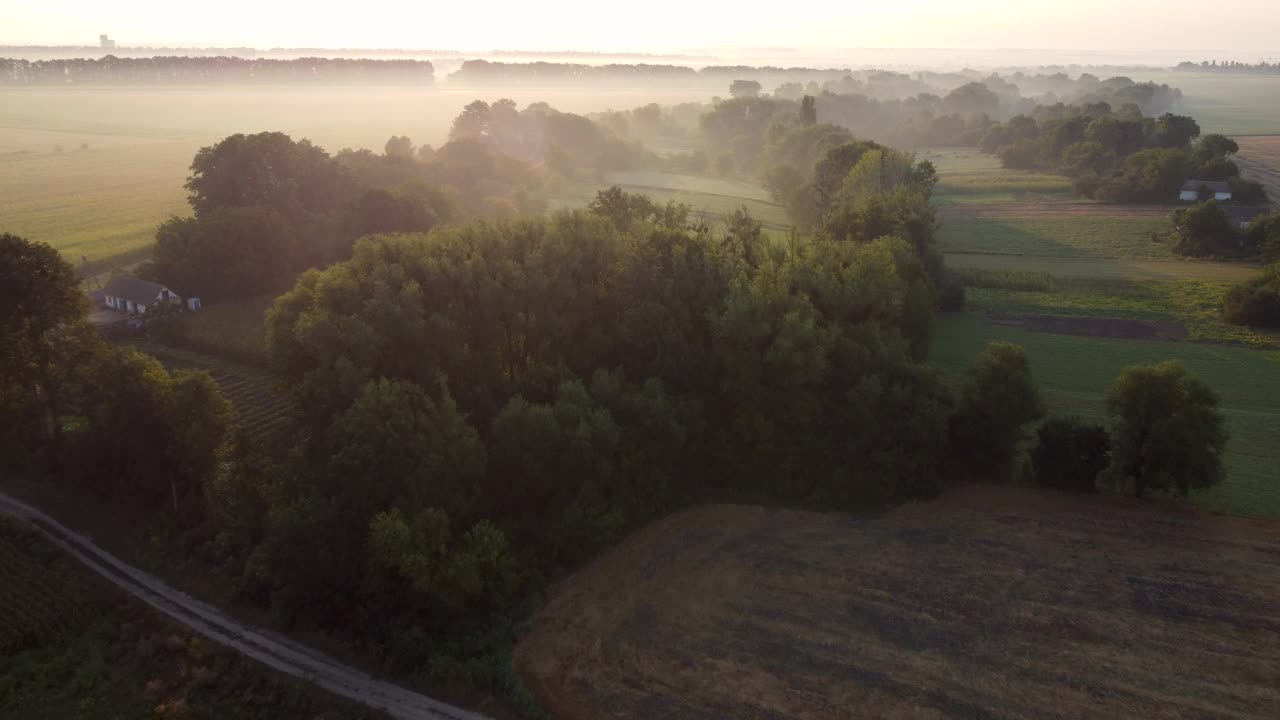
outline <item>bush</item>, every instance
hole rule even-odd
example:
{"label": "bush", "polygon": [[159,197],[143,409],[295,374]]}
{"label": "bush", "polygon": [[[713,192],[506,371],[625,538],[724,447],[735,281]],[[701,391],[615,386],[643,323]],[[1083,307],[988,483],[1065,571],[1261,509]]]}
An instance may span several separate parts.
{"label": "bush", "polygon": [[1080,419],[1055,417],[1046,421],[1037,431],[1038,444],[1031,453],[1036,482],[1043,487],[1076,492],[1091,493],[1097,490],[1097,478],[1108,464],[1110,451],[1110,439],[1105,429],[1099,425],[1087,423]]}
{"label": "bush", "polygon": [[1267,267],[1262,277],[1232,287],[1223,298],[1223,316],[1227,322],[1239,325],[1253,325],[1276,328],[1280,326],[1280,262]]}

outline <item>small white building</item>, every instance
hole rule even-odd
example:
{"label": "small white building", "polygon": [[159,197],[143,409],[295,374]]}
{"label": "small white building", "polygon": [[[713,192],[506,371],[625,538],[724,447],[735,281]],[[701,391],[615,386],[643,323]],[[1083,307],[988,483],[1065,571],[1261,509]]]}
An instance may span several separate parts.
{"label": "small white building", "polygon": [[[148,308],[162,302],[183,302],[182,298],[161,284],[125,275],[114,275],[102,291],[103,300],[107,307],[122,312],[138,315],[145,314]],[[199,298],[189,298],[187,304],[190,309],[200,309]]]}
{"label": "small white building", "polygon": [[1201,199],[1203,190],[1206,198],[1211,198],[1218,201],[1232,200],[1232,191],[1229,183],[1225,181],[1205,181],[1192,179],[1186,182],[1180,189],[1179,200],[1183,202],[1196,202]]}

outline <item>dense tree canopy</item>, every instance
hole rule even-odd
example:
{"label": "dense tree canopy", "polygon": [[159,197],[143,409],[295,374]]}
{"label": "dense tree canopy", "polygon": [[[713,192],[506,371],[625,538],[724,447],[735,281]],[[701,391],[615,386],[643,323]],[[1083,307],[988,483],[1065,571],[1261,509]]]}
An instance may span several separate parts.
{"label": "dense tree canopy", "polygon": [[1222,480],[1224,471],[1222,455],[1228,438],[1223,419],[1218,410],[1218,397],[1205,383],[1189,375],[1179,362],[1169,361],[1157,365],[1129,367],[1118,377],[1107,394],[1107,412],[1115,421],[1111,462],[1107,472],[1111,482],[1141,497],[1148,490],[1166,490],[1185,496],[1192,490],[1210,486]]}

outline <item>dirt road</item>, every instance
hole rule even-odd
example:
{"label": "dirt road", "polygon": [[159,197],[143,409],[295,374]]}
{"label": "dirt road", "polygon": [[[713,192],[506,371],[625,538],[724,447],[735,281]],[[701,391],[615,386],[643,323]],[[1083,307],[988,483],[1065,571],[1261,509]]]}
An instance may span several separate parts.
{"label": "dirt road", "polygon": [[237,650],[272,668],[305,680],[336,694],[386,712],[399,720],[487,720],[482,716],[444,703],[380,680],[279,635],[244,625],[217,609],[173,589],[157,578],[126,564],[99,548],[87,538],[68,529],[33,507],[0,493],[0,514],[13,516],[32,526],[93,570],[131,594],[212,640]]}

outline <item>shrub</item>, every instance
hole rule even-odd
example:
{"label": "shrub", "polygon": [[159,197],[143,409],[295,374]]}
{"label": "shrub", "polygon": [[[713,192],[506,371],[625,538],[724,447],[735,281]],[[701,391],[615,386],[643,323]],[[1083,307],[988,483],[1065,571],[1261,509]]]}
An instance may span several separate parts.
{"label": "shrub", "polygon": [[1096,480],[1108,463],[1110,451],[1110,438],[1102,426],[1088,423],[1078,418],[1053,417],[1046,421],[1037,431],[1038,443],[1031,453],[1036,482],[1043,487],[1079,492],[1091,493],[1097,490]]}
{"label": "shrub", "polygon": [[1280,263],[1275,263],[1267,267],[1262,277],[1232,287],[1223,298],[1223,316],[1227,322],[1239,325],[1255,325],[1267,327],[1280,327]]}

